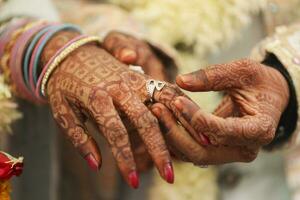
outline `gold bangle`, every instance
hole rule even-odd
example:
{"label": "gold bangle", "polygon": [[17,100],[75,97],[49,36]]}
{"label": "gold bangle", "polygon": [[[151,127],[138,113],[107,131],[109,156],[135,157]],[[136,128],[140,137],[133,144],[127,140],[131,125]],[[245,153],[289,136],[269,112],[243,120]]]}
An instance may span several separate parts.
{"label": "gold bangle", "polygon": [[80,47],[88,43],[93,42],[101,43],[101,39],[100,38],[95,36],[90,36],[92,37],[86,37],[78,40],[67,47],[61,52],[55,58],[52,63],[50,63],[42,79],[41,86],[41,92],[43,96],[47,96],[45,94],[45,89],[49,78],[59,64],[71,53]]}

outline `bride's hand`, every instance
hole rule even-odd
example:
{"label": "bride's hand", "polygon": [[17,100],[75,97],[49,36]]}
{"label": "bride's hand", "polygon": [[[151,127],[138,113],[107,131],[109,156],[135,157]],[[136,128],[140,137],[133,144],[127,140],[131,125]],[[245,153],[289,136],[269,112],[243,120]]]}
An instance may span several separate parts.
{"label": "bride's hand", "polygon": [[[95,121],[100,131],[108,141],[118,165],[125,179],[132,187],[138,187],[138,176],[136,170],[136,166],[127,131],[119,115],[124,114],[137,130],[156,166],[161,176],[167,181],[172,183],[174,178],[171,159],[159,127],[158,121],[145,104],[151,99],[146,90],[146,81],[150,79],[148,76],[129,70],[127,66],[121,63],[104,50],[93,45],[85,45],[72,53],[69,57],[65,59],[52,75],[47,86],[47,92],[51,108],[55,119],[68,138],[92,167],[96,169],[100,167],[101,163],[101,157],[97,146],[94,140],[88,135],[87,130],[84,124],[84,119],[89,116]],[[155,91],[154,100],[170,106],[174,97],[183,95],[175,86],[168,84],[160,91]],[[54,37],[46,48],[51,52],[59,46],[65,38],[59,38],[67,36],[59,35]]]}

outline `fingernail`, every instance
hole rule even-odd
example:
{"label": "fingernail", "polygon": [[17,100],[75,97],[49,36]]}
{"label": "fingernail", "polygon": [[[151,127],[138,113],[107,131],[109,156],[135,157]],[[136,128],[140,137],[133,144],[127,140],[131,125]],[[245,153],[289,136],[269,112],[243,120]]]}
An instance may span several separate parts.
{"label": "fingernail", "polygon": [[99,163],[97,162],[95,158],[92,154],[93,153],[89,153],[89,154],[85,156],[85,160],[86,160],[90,168],[94,171],[98,171],[99,167]]}
{"label": "fingernail", "polygon": [[139,180],[138,176],[137,171],[133,171],[128,175],[130,182],[130,184],[132,188],[137,189],[139,186]]}
{"label": "fingernail", "polygon": [[183,109],[182,102],[178,99],[177,98],[174,102],[175,107],[180,111],[184,110]]}
{"label": "fingernail", "polygon": [[200,137],[203,143],[203,145],[207,145],[211,144],[208,137],[203,134],[200,133]]}
{"label": "fingernail", "polygon": [[164,168],[164,172],[165,178],[168,183],[173,184],[174,182],[174,175],[173,168],[171,163],[167,163]]}
{"label": "fingernail", "polygon": [[120,57],[122,61],[127,62],[134,62],[136,58],[136,52],[132,51],[134,50],[124,49],[126,50],[122,50],[121,55]]}
{"label": "fingernail", "polygon": [[178,78],[186,85],[193,85],[193,76],[191,75],[179,75]]}
{"label": "fingernail", "polygon": [[161,112],[162,112],[160,108],[156,107],[152,109],[152,110],[155,115],[155,116],[159,118],[161,116]]}

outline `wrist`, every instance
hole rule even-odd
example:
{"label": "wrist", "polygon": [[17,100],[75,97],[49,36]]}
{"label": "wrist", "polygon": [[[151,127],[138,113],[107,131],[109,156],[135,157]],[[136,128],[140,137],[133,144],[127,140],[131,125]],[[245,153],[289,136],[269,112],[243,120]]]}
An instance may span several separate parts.
{"label": "wrist", "polygon": [[67,43],[77,36],[81,35],[80,34],[80,33],[73,31],[67,30],[69,31],[62,31],[57,34],[52,38],[49,41],[42,52],[41,57],[41,66],[45,66],[48,61],[53,57],[55,53]]}
{"label": "wrist", "polygon": [[[283,112],[286,108],[288,104],[290,97],[290,93],[288,81],[285,76],[284,76],[282,72],[281,72],[277,69],[271,66],[267,65],[264,66],[268,69],[267,70],[269,75],[275,77],[276,77],[276,83],[274,82],[274,84],[281,83],[280,84],[280,93],[282,104],[281,103],[282,107],[281,110]],[[273,84],[273,83],[269,83],[272,84]]]}
{"label": "wrist", "polygon": [[[282,114],[279,122],[277,127],[276,134],[274,139],[269,145],[264,148],[268,149],[272,149],[275,147],[283,145],[286,141],[288,141],[291,136],[295,130],[297,125],[298,117],[298,104],[296,95],[296,91],[291,77],[286,69],[274,54],[269,54],[266,58],[262,63],[269,67],[273,69],[274,73],[279,73],[281,74],[280,78],[284,77],[286,83],[288,88],[289,94],[288,102],[286,107]],[[284,91],[286,88],[285,87],[284,85]]]}

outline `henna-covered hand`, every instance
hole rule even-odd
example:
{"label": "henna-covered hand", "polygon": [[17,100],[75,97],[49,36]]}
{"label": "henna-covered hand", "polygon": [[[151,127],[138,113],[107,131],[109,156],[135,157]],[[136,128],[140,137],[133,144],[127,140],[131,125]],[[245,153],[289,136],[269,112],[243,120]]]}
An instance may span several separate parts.
{"label": "henna-covered hand", "polygon": [[[184,82],[180,75],[176,81],[182,88],[193,91],[225,90],[227,94],[214,113],[214,115],[206,113],[200,114],[200,109],[196,104],[185,98],[178,98],[177,104],[178,110],[171,113],[163,104],[157,104],[152,107],[154,112],[160,121],[164,124],[167,141],[171,151],[180,158],[187,161],[191,161],[197,164],[216,164],[235,161],[250,161],[254,159],[261,145],[269,143],[272,139],[281,114],[286,106],[288,98],[288,91],[286,83],[280,73],[273,69],[247,59],[224,65],[217,65],[207,70],[210,75],[206,75],[206,70],[200,70],[185,77],[191,77],[191,81]],[[159,79],[161,74],[163,74],[162,65],[145,42],[124,34],[116,32],[112,32],[105,39],[104,46],[117,58],[122,62],[133,64],[141,65],[146,72]],[[205,121],[207,118],[211,119],[211,117],[222,120],[223,124],[218,127],[213,123]],[[182,124],[198,142],[205,146],[206,148],[198,144],[189,136],[182,127],[177,125],[178,118]],[[174,91],[170,91],[166,98],[168,102],[173,98]],[[253,108],[260,112],[253,117]],[[274,94],[266,92],[270,86]],[[276,82],[278,84],[274,88],[272,82]],[[264,79],[265,75],[270,78],[268,80]],[[252,94],[256,99],[256,101],[251,98]],[[169,109],[174,104],[168,104]],[[158,71],[158,75],[151,72]],[[210,142],[214,146],[207,146]],[[265,106],[265,104],[271,104],[272,106]],[[175,113],[177,119],[173,118]],[[213,79],[208,79],[213,75]],[[204,115],[206,117],[198,119]],[[238,123],[241,119],[242,124]],[[277,114],[274,117],[273,112]],[[236,127],[240,128],[236,131]],[[207,126],[212,129],[207,129]]]}
{"label": "henna-covered hand", "polygon": [[[156,79],[163,80],[167,77],[163,65],[149,46],[145,41],[133,37],[119,32],[112,32],[104,39],[104,47],[109,51],[120,61],[128,64],[139,65],[145,70],[147,74]],[[183,132],[180,134],[169,134],[167,129],[162,128],[170,151],[178,158],[187,161],[192,161],[195,163],[204,162],[202,154],[197,153],[204,148],[199,145],[189,136],[187,132]],[[173,111],[172,113],[162,104],[157,104],[152,108],[163,107],[157,112],[154,111],[158,118],[162,123],[165,121],[170,122],[166,125],[171,125],[173,121],[181,120],[181,122],[188,130],[193,131],[192,127],[186,121],[179,112],[175,112],[172,108],[173,104],[167,102],[172,102],[176,96],[176,94],[180,94],[180,91],[175,87],[171,88],[167,88],[163,94],[158,98],[162,101]],[[138,145],[138,148],[132,148],[136,158],[141,158],[137,164],[143,166],[149,163],[146,158],[148,157],[146,152],[142,153],[142,144],[133,142],[132,145],[134,147]],[[196,139],[203,144],[207,143],[203,137]],[[190,151],[189,147],[197,145],[198,150]],[[133,141],[139,141],[138,138],[133,138]],[[130,129],[132,133],[136,130]],[[178,118],[174,118],[173,113]],[[209,156],[207,157],[214,158]]]}
{"label": "henna-covered hand", "polygon": [[[152,158],[161,176],[171,184],[174,180],[173,172],[170,156],[161,133],[157,119],[145,105],[150,99],[145,86],[149,77],[131,70],[125,65],[121,63],[104,50],[94,45],[90,44],[82,47],[75,51],[67,58],[60,65],[51,76],[47,85],[47,92],[51,108],[55,119],[63,130],[67,137],[79,151],[94,168],[100,168],[101,160],[100,152],[95,141],[88,134],[84,122],[87,117],[93,119],[111,147],[114,156],[125,180],[133,187],[138,187],[138,180],[134,155],[133,155],[127,130],[120,116],[124,115],[133,126],[134,126]],[[162,103],[171,109],[175,110],[173,103],[174,98],[183,94],[175,85],[168,84],[160,91],[155,92],[154,96],[154,100]],[[56,35],[46,46],[45,61],[51,57],[51,52],[72,38],[75,34],[67,33]]]}
{"label": "henna-covered hand", "polygon": [[[201,155],[204,155],[203,160],[209,163],[199,162],[203,164],[218,163],[219,158],[220,163],[236,161],[249,161],[255,158],[258,151],[261,146],[270,143],[274,137],[277,126],[280,118],[287,105],[289,98],[289,89],[286,81],[279,71],[270,67],[264,65],[248,59],[244,59],[227,64],[214,65],[206,69],[197,71],[190,74],[177,76],[177,84],[182,88],[191,91],[225,91],[226,94],[222,102],[213,114],[207,113],[200,109],[195,103],[188,99],[183,97],[176,98],[175,103],[177,110],[182,113],[182,117],[193,127],[192,134],[194,138],[202,135],[207,138],[212,145],[207,146],[205,150],[197,157],[197,162],[201,161]],[[160,116],[161,120],[166,122],[165,126],[175,135],[178,131],[178,127],[174,120],[163,120],[169,115],[165,114]],[[204,152],[212,155],[206,157]],[[192,152],[184,154],[189,156]],[[221,155],[216,155],[218,151]],[[188,159],[193,161],[193,157]],[[213,161],[214,157],[218,160]],[[212,152],[208,152],[211,148]],[[163,109],[160,104],[160,109]],[[228,157],[226,152],[229,152]],[[210,161],[206,160],[209,157]]]}

